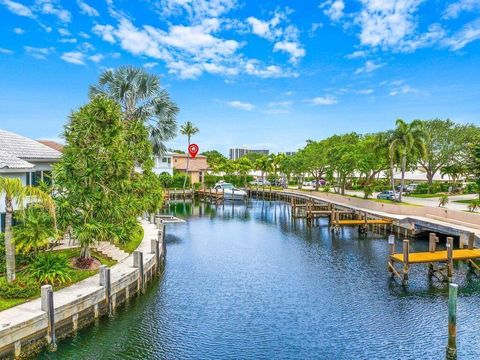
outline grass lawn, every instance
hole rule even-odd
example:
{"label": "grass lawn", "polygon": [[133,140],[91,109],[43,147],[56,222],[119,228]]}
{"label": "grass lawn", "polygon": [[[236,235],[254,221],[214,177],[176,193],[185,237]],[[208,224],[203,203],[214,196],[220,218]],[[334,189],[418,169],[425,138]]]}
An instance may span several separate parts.
{"label": "grass lawn", "polygon": [[119,248],[126,252],[130,254],[134,251],[135,251],[142,241],[144,236],[144,231],[142,227],[141,226],[137,226],[137,228],[132,238],[128,243],[122,244],[116,244]]}
{"label": "grass lawn", "polygon": [[478,198],[476,199],[462,200],[458,200],[454,201],[455,203],[470,204],[476,201],[479,201]]}
{"label": "grass lawn", "polygon": [[[55,292],[56,291],[66,287],[83,280],[89,277],[98,273],[98,270],[84,270],[76,269],[72,268],[71,281],[54,287]],[[40,297],[40,289],[41,285],[38,285],[38,291],[33,297],[29,298],[3,299],[0,293],[0,311],[4,310],[9,308],[23,303],[30,300]],[[111,266],[116,264],[116,261],[108,258],[99,253],[92,251],[91,256],[97,259],[104,265]],[[75,249],[69,249],[56,251],[56,252],[64,255],[68,258],[78,257],[80,254],[80,247]],[[28,269],[24,270],[28,272]]]}
{"label": "grass lawn", "polygon": [[435,198],[440,197],[447,194],[443,193],[436,193],[434,194],[412,194],[408,195],[408,197],[423,198]]}

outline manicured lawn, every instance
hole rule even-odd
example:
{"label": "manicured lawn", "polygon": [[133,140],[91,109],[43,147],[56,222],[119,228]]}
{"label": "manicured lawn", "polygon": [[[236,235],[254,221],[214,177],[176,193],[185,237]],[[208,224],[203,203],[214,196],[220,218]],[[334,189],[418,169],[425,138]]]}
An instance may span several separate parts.
{"label": "manicured lawn", "polygon": [[437,193],[433,194],[412,194],[408,195],[408,197],[423,198],[433,198],[442,197],[440,196],[445,195],[445,193]]}
{"label": "manicured lawn", "polygon": [[137,226],[137,228],[132,239],[128,243],[122,244],[116,244],[119,248],[126,252],[130,254],[134,251],[135,251],[142,241],[144,236],[144,231],[142,227],[141,226]]}
{"label": "manicured lawn", "polygon": [[474,201],[478,201],[478,199],[470,199],[468,200],[458,200],[454,201],[455,203],[470,204],[474,202]]}
{"label": "manicured lawn", "polygon": [[[72,268],[71,281],[60,285],[54,286],[54,290],[56,291],[66,287],[83,280],[89,277],[98,273],[98,270],[83,270]],[[39,283],[38,287],[38,291],[33,297],[29,298],[3,299],[0,293],[0,311],[1,311],[39,297],[40,295],[40,289],[41,285]],[[92,251],[91,256],[99,260],[102,265],[112,266],[116,264],[116,261],[108,258],[99,253]],[[70,249],[56,251],[56,252],[64,255],[68,258],[78,257],[80,254],[80,248]],[[25,270],[28,275],[28,268]]]}

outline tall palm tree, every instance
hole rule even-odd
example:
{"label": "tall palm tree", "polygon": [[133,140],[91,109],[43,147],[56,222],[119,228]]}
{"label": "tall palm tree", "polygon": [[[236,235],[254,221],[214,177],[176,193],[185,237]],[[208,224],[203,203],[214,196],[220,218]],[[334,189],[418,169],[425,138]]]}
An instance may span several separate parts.
{"label": "tall palm tree", "polygon": [[271,159],[267,156],[262,156],[255,161],[254,165],[255,169],[261,171],[262,179],[262,187],[266,186],[265,185],[265,182],[264,175],[269,173],[272,169],[272,163]]}
{"label": "tall palm tree", "polygon": [[14,202],[19,210],[23,210],[25,201],[36,202],[42,204],[55,218],[55,207],[54,202],[51,196],[38,188],[30,186],[24,186],[19,178],[8,178],[0,177],[0,194],[5,193],[5,199],[6,218],[5,229],[5,242],[6,262],[7,282],[12,283],[15,279],[15,245],[13,237],[12,227],[14,207]]}
{"label": "tall palm tree", "polygon": [[401,163],[401,183],[399,196],[399,200],[401,203],[404,185],[404,181],[408,156],[417,156],[424,157],[426,152],[425,143],[426,135],[421,121],[417,120],[407,123],[401,119],[397,119],[396,124],[396,128],[393,134],[389,149],[389,156],[392,163],[395,159],[400,159]]}
{"label": "tall palm tree", "polygon": [[[191,137],[199,132],[199,129],[190,121],[186,121],[180,128],[180,133],[187,136],[187,142],[188,144],[187,149],[189,149],[191,142]],[[188,176],[188,172],[189,160],[190,156],[188,153],[187,156],[186,176],[184,179],[184,183],[183,188],[185,189],[186,184],[186,180]]]}
{"label": "tall palm tree", "polygon": [[178,107],[171,99],[167,91],[160,88],[160,80],[158,76],[147,73],[144,69],[125,66],[114,70],[107,70],[102,73],[97,84],[90,87],[90,98],[100,95],[106,96],[112,99],[121,105],[126,121],[141,120],[144,122],[149,131],[154,153],[161,156],[166,150],[164,142],[175,137],[177,127],[176,116],[179,111]]}

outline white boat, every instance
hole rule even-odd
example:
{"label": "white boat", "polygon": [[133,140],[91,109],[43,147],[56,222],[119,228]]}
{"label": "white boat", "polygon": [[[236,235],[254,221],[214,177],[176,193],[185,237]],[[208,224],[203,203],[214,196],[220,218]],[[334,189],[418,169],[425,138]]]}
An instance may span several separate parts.
{"label": "white boat", "polygon": [[225,200],[245,200],[248,196],[246,192],[240,189],[235,188],[231,183],[223,182],[225,181],[221,181],[214,185],[214,190],[218,190],[219,192],[223,192]]}

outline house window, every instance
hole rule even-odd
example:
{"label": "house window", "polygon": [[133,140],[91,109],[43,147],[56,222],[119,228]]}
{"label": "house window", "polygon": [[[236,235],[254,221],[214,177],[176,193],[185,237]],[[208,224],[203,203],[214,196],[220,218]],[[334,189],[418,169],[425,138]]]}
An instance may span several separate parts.
{"label": "house window", "polygon": [[163,157],[162,160],[163,163],[167,163],[167,158]]}
{"label": "house window", "polygon": [[203,173],[201,170],[199,173],[199,182],[202,183],[203,183]]}
{"label": "house window", "polygon": [[31,185],[31,174],[32,173],[28,172],[26,174],[26,185],[29,186]]}
{"label": "house window", "polygon": [[6,215],[7,214],[3,213],[1,214],[0,215],[0,232],[5,232],[5,223]]}
{"label": "house window", "polygon": [[31,185],[34,186],[38,186],[40,182],[42,179],[42,172],[40,171],[36,171],[31,173]]}

